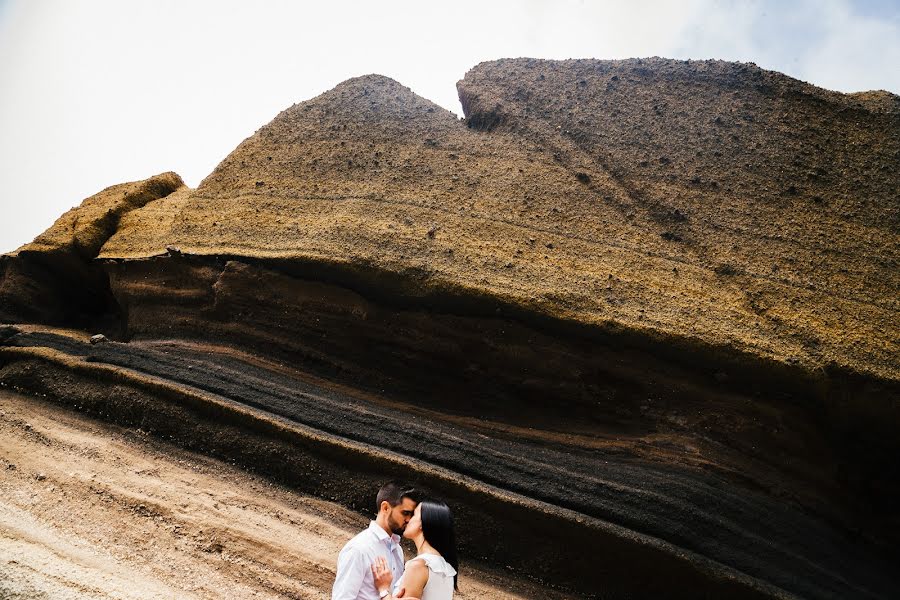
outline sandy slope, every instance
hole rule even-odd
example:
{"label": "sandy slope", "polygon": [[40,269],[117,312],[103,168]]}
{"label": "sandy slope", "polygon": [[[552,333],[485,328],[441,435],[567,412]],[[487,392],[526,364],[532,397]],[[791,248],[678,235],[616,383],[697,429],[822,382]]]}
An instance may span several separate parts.
{"label": "sandy slope", "polygon": [[[137,431],[101,423],[37,399],[0,389],[0,598],[327,598],[334,575],[334,562],[342,544],[366,523],[365,518],[338,505],[298,494],[231,466],[166,444]],[[546,596],[546,590],[505,580],[503,575],[464,565],[461,598],[508,598]]]}

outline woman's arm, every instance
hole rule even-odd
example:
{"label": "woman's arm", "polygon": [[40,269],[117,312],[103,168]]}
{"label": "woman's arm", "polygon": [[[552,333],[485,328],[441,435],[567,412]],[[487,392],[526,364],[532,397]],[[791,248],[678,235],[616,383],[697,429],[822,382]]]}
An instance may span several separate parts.
{"label": "woman's arm", "polygon": [[423,560],[411,560],[407,565],[403,577],[403,586],[405,590],[404,598],[411,597],[420,598],[424,592],[424,588],[427,583],[429,575],[428,568]]}
{"label": "woman's arm", "polygon": [[392,574],[386,560],[379,556],[371,567],[376,588],[379,593],[388,592],[383,598],[387,600],[418,600],[421,596],[428,579],[428,569],[424,562],[414,560],[409,562],[403,574],[403,585],[398,596],[394,596],[391,592]]}

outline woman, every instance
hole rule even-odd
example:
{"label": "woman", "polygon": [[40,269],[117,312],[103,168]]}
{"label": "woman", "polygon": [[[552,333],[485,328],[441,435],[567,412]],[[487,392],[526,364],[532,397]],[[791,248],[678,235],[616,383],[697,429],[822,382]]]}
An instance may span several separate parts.
{"label": "woman", "polygon": [[[400,587],[405,589],[404,598],[418,598],[422,600],[451,600],[457,587],[457,576],[458,562],[452,513],[445,503],[432,500],[423,500],[416,508],[412,517],[404,530],[403,537],[410,539],[416,544],[417,556],[406,563],[404,573],[401,578]],[[384,557],[379,557],[372,566],[376,588],[382,598],[394,600],[391,590],[392,578],[391,571]]]}

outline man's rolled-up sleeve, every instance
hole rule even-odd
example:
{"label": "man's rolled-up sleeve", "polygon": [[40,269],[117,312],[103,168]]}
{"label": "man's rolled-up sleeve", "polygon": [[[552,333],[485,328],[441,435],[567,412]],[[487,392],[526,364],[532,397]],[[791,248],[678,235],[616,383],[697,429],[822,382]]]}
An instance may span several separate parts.
{"label": "man's rolled-up sleeve", "polygon": [[370,566],[363,552],[356,548],[346,548],[339,554],[336,577],[331,596],[332,600],[356,600],[365,581],[365,577]]}

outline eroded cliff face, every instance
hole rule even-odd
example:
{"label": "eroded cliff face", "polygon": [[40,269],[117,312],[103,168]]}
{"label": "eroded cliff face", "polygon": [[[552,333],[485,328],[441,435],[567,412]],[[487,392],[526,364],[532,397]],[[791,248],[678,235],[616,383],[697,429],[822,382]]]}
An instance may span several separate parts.
{"label": "eroded cliff face", "polygon": [[[500,563],[579,595],[887,597],[897,588],[888,568],[900,530],[896,515],[900,364],[897,291],[900,232],[900,98],[883,92],[843,96],[750,65],[662,60],[548,62],[522,59],[480,64],[458,82],[465,122],[383,76],[360,77],[283,112],[238,147],[193,191],[169,174],[129,186],[156,194],[120,209],[110,189],[87,201],[50,232],[108,205],[116,210],[98,243],[77,254],[78,267],[66,288],[100,290],[110,298],[80,311],[119,342],[90,347],[79,333],[34,324],[76,325],[64,296],[19,266],[31,255],[57,266],[78,235],[44,235],[46,243],[3,259],[0,313],[18,326],[2,335],[0,381],[63,399],[235,460],[317,494],[362,507],[373,476],[412,476],[458,506],[461,542],[469,559]],[[51,314],[27,310],[38,296],[61,307]],[[598,561],[605,565],[603,590],[595,588]]]}
{"label": "eroded cliff face", "polygon": [[124,215],[153,201],[164,197],[185,184],[177,174],[169,172],[138,182],[115,185],[85,200],[81,205],[66,212],[47,230],[30,243],[9,254],[0,256],[0,321],[11,322],[27,321],[74,325],[84,325],[116,311],[107,280],[101,267],[93,262],[103,246],[116,231]]}
{"label": "eroded cliff face", "polygon": [[[512,131],[556,149],[555,158],[575,170],[585,164],[600,169],[622,192],[621,200],[610,199],[609,217],[628,222],[633,227],[615,240],[638,254],[658,256],[673,263],[670,280],[644,266],[651,288],[671,290],[663,303],[639,289],[633,303],[649,305],[644,316],[653,328],[720,341],[810,369],[840,367],[896,379],[900,363],[894,322],[898,308],[898,193],[896,173],[900,160],[900,100],[887,93],[844,95],[825,91],[753,66],[721,62],[691,63],[651,59],[600,63],[593,61],[502,61],[478,65],[457,85],[469,118],[494,131]],[[690,297],[690,324],[679,314],[670,316],[680,294]],[[682,263],[701,271],[683,273]],[[697,306],[695,292],[709,304]]]}

